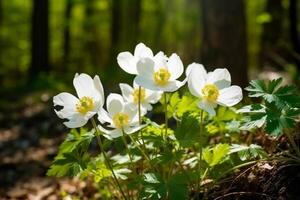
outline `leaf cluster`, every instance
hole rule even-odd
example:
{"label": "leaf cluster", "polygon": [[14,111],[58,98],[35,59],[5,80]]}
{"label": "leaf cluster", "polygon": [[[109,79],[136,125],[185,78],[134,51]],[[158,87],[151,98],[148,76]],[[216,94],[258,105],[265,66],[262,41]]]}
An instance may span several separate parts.
{"label": "leaf cluster", "polygon": [[288,85],[282,86],[282,78],[269,81],[255,80],[250,82],[250,86],[245,89],[249,92],[249,97],[261,99],[261,103],[246,106],[238,111],[244,113],[249,113],[249,117],[247,118],[243,128],[247,130],[250,130],[256,127],[260,128],[264,126],[267,132],[272,135],[278,136],[283,133],[283,129],[294,128],[298,117],[300,114],[300,97],[295,86]]}

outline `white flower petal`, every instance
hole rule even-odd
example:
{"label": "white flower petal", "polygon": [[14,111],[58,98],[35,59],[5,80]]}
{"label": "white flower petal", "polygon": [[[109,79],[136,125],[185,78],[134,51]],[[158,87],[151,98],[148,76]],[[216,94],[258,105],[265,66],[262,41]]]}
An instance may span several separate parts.
{"label": "white flower petal", "polygon": [[107,109],[110,116],[114,116],[117,113],[121,112],[123,110],[124,102],[124,101],[121,95],[115,93],[111,93],[107,98]]}
{"label": "white flower petal", "polygon": [[168,92],[173,92],[177,90],[181,87],[186,83],[186,80],[182,81],[183,82],[175,80],[173,81],[169,81],[166,85],[162,86],[159,87],[161,91]]}
{"label": "white flower petal", "polygon": [[146,78],[146,77],[138,75],[139,76],[136,76],[134,80],[136,83],[144,88],[155,91],[159,91],[159,87],[156,85],[154,83],[153,79],[150,79],[151,77]]}
{"label": "white flower petal", "polygon": [[138,108],[138,106],[136,105],[139,105],[133,102],[126,102],[127,105],[128,103],[128,107],[132,110],[137,110]]}
{"label": "white flower petal", "polygon": [[155,55],[153,59],[155,64],[154,69],[156,71],[161,68],[166,68],[168,57],[161,51],[159,52]]}
{"label": "white flower petal", "polygon": [[217,102],[221,105],[230,107],[238,103],[242,100],[243,97],[242,90],[239,86],[230,86],[230,87],[220,90],[220,94],[218,100],[217,98]]}
{"label": "white flower petal", "polygon": [[78,97],[81,98],[85,96],[89,97],[93,97],[94,96],[93,93],[95,89],[94,82],[92,78],[88,75],[83,73],[81,74],[76,74],[73,80],[73,84],[77,93]]}
{"label": "white flower petal", "polygon": [[148,57],[152,58],[153,57],[153,53],[152,50],[142,43],[138,43],[140,44],[136,45],[134,52],[134,56],[138,58],[143,58]]}
{"label": "white flower petal", "polygon": [[163,93],[159,91],[155,91],[149,90],[146,89],[146,94],[145,101],[150,103],[153,104],[157,103],[160,99]]}
{"label": "white flower petal", "polygon": [[86,121],[87,119],[87,121],[91,118],[96,114],[97,114],[98,110],[97,112],[91,111],[89,111],[83,116]]}
{"label": "white flower petal", "polygon": [[84,126],[87,122],[87,120],[83,117],[82,117],[78,114],[79,115],[74,115],[73,117],[68,120],[70,121],[64,122],[64,125],[68,127],[69,128],[78,128]]}
{"label": "white flower petal", "polygon": [[216,106],[215,104],[211,104],[207,102],[201,101],[198,103],[198,107],[207,112],[208,113],[210,114],[208,115],[215,116],[216,114],[214,107],[216,107]]}
{"label": "white flower petal", "polygon": [[222,89],[230,86],[231,82],[231,77],[229,71],[225,68],[221,68],[223,69],[218,68],[208,74],[207,83],[215,84],[219,89]]}
{"label": "white flower petal", "polygon": [[120,67],[126,72],[130,74],[137,74],[136,66],[137,60],[130,52],[120,52],[117,57],[117,61]]}
{"label": "white flower petal", "polygon": [[141,103],[141,108],[142,112],[144,112],[151,111],[153,108],[151,104],[147,103],[143,103],[142,105]]}
{"label": "white flower petal", "polygon": [[122,131],[123,130],[119,129],[108,130],[99,125],[98,127],[100,131],[104,133],[103,136],[110,140],[115,139],[113,138],[117,138],[121,136],[122,136]]}
{"label": "white flower petal", "polygon": [[136,89],[140,87],[134,80],[133,83],[133,89]]}
{"label": "white flower petal", "polygon": [[129,127],[124,127],[124,132],[127,134],[131,134],[136,132],[145,127],[147,125],[139,125],[141,126],[136,126],[132,127],[128,126]]}
{"label": "white flower petal", "polygon": [[54,109],[55,112],[59,118],[64,119],[68,119],[77,114],[79,113],[74,109],[76,108],[64,107],[63,109],[59,110],[59,111]]}
{"label": "white flower petal", "polygon": [[120,83],[119,85],[121,90],[122,95],[124,99],[126,102],[130,102],[133,101],[133,95],[132,97],[133,89],[130,85],[124,83]]}
{"label": "white flower petal", "polygon": [[207,73],[203,65],[195,63],[193,63],[189,65],[186,71],[186,72],[188,79],[188,87],[191,94],[197,97],[200,97],[201,95],[201,90],[205,84],[207,76]]}
{"label": "white flower petal", "polygon": [[204,74],[206,79],[207,76],[207,72],[205,68],[202,64],[196,63],[195,62],[190,64],[189,64],[185,71],[185,74],[187,78],[193,68],[198,68],[198,70],[202,71],[202,74]]}
{"label": "white flower petal", "polygon": [[105,122],[112,124],[113,124],[113,122],[111,118],[108,114],[107,111],[102,108],[101,107],[98,113],[98,120],[102,123],[107,123]]}
{"label": "white flower petal", "polygon": [[94,81],[95,93],[96,93],[98,94],[93,96],[95,96],[95,100],[98,101],[99,101],[99,107],[102,107],[104,104],[104,92],[102,84],[100,79],[98,75],[96,75],[93,80]]}
{"label": "white flower petal", "polygon": [[180,58],[177,54],[173,53],[169,58],[167,64],[167,68],[171,74],[170,80],[175,80],[181,76],[184,70],[183,64]]}
{"label": "white flower petal", "polygon": [[79,100],[74,96],[72,94],[65,92],[63,92],[53,97],[53,100],[54,106],[58,106],[57,105],[69,108],[71,108],[75,109],[76,105],[77,104]]}
{"label": "white flower petal", "polygon": [[126,113],[129,117],[131,121],[137,114],[138,116],[138,112],[137,109],[132,109],[132,106],[129,104],[125,104],[124,107],[124,111],[123,109],[124,113]]}
{"label": "white flower petal", "polygon": [[137,71],[138,75],[145,76],[143,77],[148,77],[148,78],[153,76],[154,72],[154,61],[152,59],[148,58],[142,58],[144,59],[140,59],[137,64]]}

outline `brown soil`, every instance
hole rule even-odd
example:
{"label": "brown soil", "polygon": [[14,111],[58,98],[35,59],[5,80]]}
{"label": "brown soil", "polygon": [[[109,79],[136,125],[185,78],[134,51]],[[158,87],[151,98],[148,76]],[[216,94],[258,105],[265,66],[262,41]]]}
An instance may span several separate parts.
{"label": "brown soil", "polygon": [[63,197],[67,197],[69,194],[78,196],[82,199],[90,199],[97,193],[89,182],[82,182],[77,179],[65,178],[58,179],[46,176],[46,173],[57,152],[58,146],[63,140],[67,131],[59,119],[56,117],[52,107],[52,101],[49,94],[46,93],[37,95],[41,98],[35,99],[30,96],[24,98],[24,102],[20,103],[13,99],[0,105],[0,196],[0,200],[9,199],[27,199],[32,200],[51,199],[55,200]]}
{"label": "brown soil", "polygon": [[230,177],[223,182],[216,186],[211,190],[207,196],[209,196],[209,199],[220,200],[288,200],[300,200],[300,164],[274,161],[272,162],[265,162],[259,163],[249,168],[243,170],[235,175]]}

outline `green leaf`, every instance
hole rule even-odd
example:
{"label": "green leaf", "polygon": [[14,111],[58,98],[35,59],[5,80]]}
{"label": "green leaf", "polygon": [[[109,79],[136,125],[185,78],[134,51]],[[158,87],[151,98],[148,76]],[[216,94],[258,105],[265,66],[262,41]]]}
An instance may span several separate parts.
{"label": "green leaf", "polygon": [[69,152],[71,152],[75,150],[80,148],[82,151],[86,151],[88,149],[89,145],[94,137],[95,137],[94,132],[95,131],[89,131],[88,133],[87,129],[81,128],[79,133],[76,129],[72,129],[70,133],[68,134],[66,139],[60,146],[58,155],[62,153]]}
{"label": "green leaf", "polygon": [[170,195],[170,199],[175,200],[179,200],[188,199],[188,195],[189,191],[188,186],[188,179],[186,175],[181,173],[180,173],[173,175],[170,179],[167,184],[169,193]]}
{"label": "green leaf", "polygon": [[175,93],[174,92],[170,98],[170,100],[168,106],[168,116],[174,116],[174,115],[178,118],[182,117],[185,112],[198,111],[199,109],[197,106],[197,98],[188,93],[187,93],[181,97],[180,97],[178,92]]}
{"label": "green leaf", "polygon": [[300,114],[300,97],[297,92],[296,87],[289,85],[285,86],[281,86],[282,80],[281,78],[266,82],[259,80],[251,81],[250,85],[247,89],[250,97],[261,97],[264,101],[260,104],[255,104],[244,107],[238,111],[242,113],[247,113],[250,115],[245,118],[246,120],[244,124],[241,128],[245,130],[250,130],[254,128],[259,128],[264,126],[265,130],[271,135],[278,136],[283,133],[284,129],[294,128],[297,120]]}
{"label": "green leaf", "polygon": [[60,145],[58,154],[55,158],[47,173],[48,176],[55,176],[59,177],[66,176],[76,176],[86,168],[90,158],[87,152],[89,146],[91,142],[94,137],[94,131],[87,132],[87,130],[82,128],[79,133],[76,129],[71,130],[71,131],[67,136],[66,140]]}
{"label": "green leaf", "polygon": [[156,175],[153,173],[145,173],[144,176],[144,181],[148,183],[155,184],[159,184],[161,182],[157,175]]}
{"label": "green leaf", "polygon": [[126,168],[122,168],[120,169],[116,169],[114,170],[116,177],[120,179],[125,180],[128,178],[126,174],[130,174],[132,171]]}
{"label": "green leaf", "polygon": [[250,86],[245,89],[250,92],[249,93],[249,97],[261,97],[268,103],[275,103],[277,107],[282,108],[287,106],[290,107],[295,108],[299,108],[300,104],[300,97],[297,93],[297,90],[295,86],[288,85],[286,86],[281,86],[282,80],[282,78],[278,78],[280,79],[276,79],[266,82],[265,82],[261,80],[254,80],[250,82]]}
{"label": "green leaf", "polygon": [[158,174],[150,173],[145,173],[143,178],[144,184],[143,183],[144,187],[143,190],[141,193],[141,197],[144,199],[161,199],[165,196],[167,189],[166,185],[162,180]]}
{"label": "green leaf", "polygon": [[207,148],[203,150],[203,158],[207,164],[211,167],[212,167],[218,164],[222,163],[223,160],[229,151],[230,147],[228,144],[219,144],[211,148]]}
{"label": "green leaf", "polygon": [[187,112],[183,114],[181,121],[179,125],[175,131],[175,133],[174,133],[176,138],[179,142],[181,146],[186,147],[190,147],[194,145],[195,141],[199,140],[199,133],[200,127],[199,118],[196,114],[192,114],[192,113]]}
{"label": "green leaf", "polygon": [[73,153],[65,153],[55,160],[50,167],[50,168],[47,173],[48,176],[54,176],[59,177],[66,176],[70,176],[72,177],[77,175],[84,170],[85,170],[90,159],[89,154],[79,155],[75,152],[71,152]]}
{"label": "green leaf", "polygon": [[243,161],[258,158],[262,159],[267,157],[267,154],[261,146],[255,144],[251,144],[250,146],[236,144],[232,144],[230,147],[230,149],[229,154],[238,153],[239,158]]}

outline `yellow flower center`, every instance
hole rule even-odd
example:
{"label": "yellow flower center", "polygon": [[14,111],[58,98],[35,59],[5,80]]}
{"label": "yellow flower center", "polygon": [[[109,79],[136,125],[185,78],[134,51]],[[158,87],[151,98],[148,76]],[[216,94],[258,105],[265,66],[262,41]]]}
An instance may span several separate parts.
{"label": "yellow flower center", "polygon": [[85,97],[82,97],[76,105],[76,110],[82,115],[84,115],[88,112],[93,110],[94,108],[94,102],[92,98],[84,96]]}
{"label": "yellow flower center", "polygon": [[145,94],[145,90],[146,89],[142,88],[141,87],[140,92],[139,94],[139,89],[135,89],[132,94],[134,102],[134,103],[138,103],[139,102],[139,98],[140,98],[140,102],[143,102],[145,100],[146,92]]}
{"label": "yellow flower center", "polygon": [[113,117],[113,122],[116,127],[117,128],[121,128],[127,125],[128,125],[129,121],[129,116],[125,113],[120,112],[120,113],[115,114]]}
{"label": "yellow flower center", "polygon": [[219,89],[213,84],[208,84],[204,86],[202,90],[203,98],[205,100],[211,102],[215,102],[217,99],[219,95]]}
{"label": "yellow flower center", "polygon": [[157,85],[163,85],[167,84],[171,75],[167,69],[163,68],[160,69],[154,73],[154,80]]}

